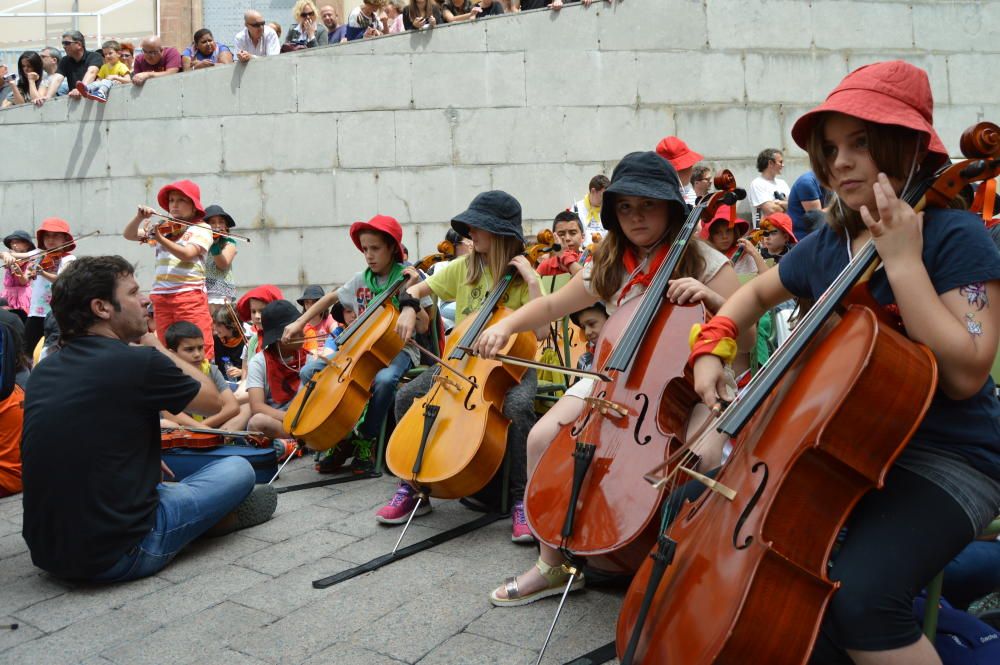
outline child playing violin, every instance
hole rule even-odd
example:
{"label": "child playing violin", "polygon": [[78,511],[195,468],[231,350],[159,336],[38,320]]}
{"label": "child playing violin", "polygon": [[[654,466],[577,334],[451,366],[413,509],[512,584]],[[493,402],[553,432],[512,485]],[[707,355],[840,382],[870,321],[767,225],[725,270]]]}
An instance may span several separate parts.
{"label": "child playing violin", "polygon": [[155,214],[154,209],[139,205],[137,213],[127,224],[122,236],[131,241],[155,240],[155,280],[149,296],[156,311],[157,334],[161,342],[165,344],[165,332],[174,321],[184,320],[192,322],[203,331],[206,358],[214,358],[211,319],[206,292],[205,258],[212,244],[212,229],[204,222],[205,210],[200,201],[200,188],[191,180],[181,180],[164,186],[158,193],[157,200],[161,208],[168,210],[170,216],[191,224],[185,225],[174,223],[141,226]]}
{"label": "child playing violin", "polygon": [[35,232],[38,249],[25,255],[13,254],[14,258],[27,258],[45,251],[62,248],[42,257],[29,267],[29,275],[32,279],[30,309],[25,325],[25,347],[30,354],[44,334],[44,323],[46,315],[51,311],[51,292],[53,281],[77,258],[71,254],[76,246],[67,221],[57,218],[46,218]]}
{"label": "child playing violin", "polygon": [[561,245],[561,249],[539,263],[536,270],[540,276],[551,276],[561,274],[574,274],[582,268],[579,262],[580,258],[580,249],[583,242],[583,225],[578,215],[570,211],[562,211],[554,218],[552,230]]}
{"label": "child playing violin", "polygon": [[743,238],[738,242],[754,263],[756,273],[762,273],[778,263],[797,242],[792,226],[793,222],[787,214],[782,212],[768,214],[760,223],[761,246],[759,250],[749,238]]}
{"label": "child playing violin", "polygon": [[204,417],[194,413],[182,412],[177,414],[167,413],[161,416],[161,426],[174,426],[178,425],[213,428],[232,429],[230,421],[239,415],[240,408],[232,391],[229,387],[227,380],[217,367],[206,359],[204,338],[200,329],[189,321],[177,321],[168,327],[165,334],[167,348],[175,353],[184,362],[202,372],[213,381],[221,397],[222,407],[218,413],[208,417]]}
{"label": "child playing violin", "polygon": [[[415,268],[406,268],[403,263],[406,250],[402,243],[402,229],[397,220],[386,215],[377,215],[367,222],[356,222],[350,227],[349,234],[356,247],[364,254],[368,268],[359,272],[339,289],[319,298],[286,329],[283,339],[290,340],[301,337],[308,322],[320,317],[335,304],[340,303],[362,315],[370,302],[403,276],[413,283],[421,278]],[[368,473],[373,466],[372,452],[380,434],[381,427],[393,403],[399,382],[405,373],[419,362],[419,351],[415,345],[408,343],[389,365],[377,372],[371,388],[371,395],[363,420],[347,439],[323,454],[318,461],[316,469],[322,473],[339,467],[337,447],[342,446],[353,447],[354,458],[352,469],[359,473]],[[413,324],[419,332],[426,332],[430,320],[426,311],[434,303],[425,295],[419,304],[419,312]],[[307,364],[305,374],[310,375],[326,364],[317,359]],[[395,303],[399,301],[398,296],[393,299]]]}
{"label": "child playing violin", "polygon": [[221,307],[212,314],[214,341],[216,352],[215,364],[228,381],[238,382],[242,379],[243,356],[245,349],[244,334],[240,323],[227,307]]}
{"label": "child playing violin", "polygon": [[[544,286],[528,260],[522,255],[524,248],[521,207],[515,197],[497,190],[478,194],[467,209],[452,220],[452,228],[465,238],[471,238],[474,252],[456,258],[425,280],[409,287],[406,292],[414,299],[431,296],[456,302],[456,324],[475,313],[487,298],[497,279],[512,265],[518,272],[507,290],[502,305],[514,311],[544,294]],[[502,411],[510,421],[507,437],[507,453],[511,455],[509,495],[512,503],[513,540],[522,536],[525,522],[523,498],[527,480],[526,453],[527,435],[534,422],[533,402],[537,388],[537,375],[531,368],[506,394]],[[417,491],[408,484],[401,482],[393,497],[376,514],[376,520],[384,524],[402,524],[416,507]],[[416,399],[429,393],[433,380],[433,372],[426,372],[399,390],[395,406],[397,420],[401,419]],[[404,339],[411,336],[417,320],[415,310],[405,304],[396,329]],[[533,328],[538,339],[544,339],[548,333],[548,319]],[[426,515],[432,508],[427,499],[420,504],[415,516]]]}
{"label": "child playing violin", "polygon": [[744,285],[702,330],[692,355],[696,389],[707,406],[715,406],[724,364],[707,343],[751,326],[766,310],[791,297],[817,299],[865,244],[872,240],[883,263],[867,284],[878,305],[897,308],[909,338],[927,346],[937,359],[938,390],[921,424],[885,479],[884,487],[863,497],[848,518],[846,539],[828,571],[842,586],[833,594],[813,656],[813,663],[940,665],[941,660],[913,617],[912,597],[994,518],[1000,505],[1000,407],[989,372],[996,354],[1000,321],[1000,256],[974,214],[936,207],[917,214],[903,198],[917,173],[925,174],[948,161],[948,153],[932,126],[933,95],[925,72],[905,62],[874,63],[851,72],[821,105],[801,117],[792,128],[792,139],[806,151],[818,180],[835,194],[827,225],[807,236],[772,269]]}
{"label": "child playing violin", "polygon": [[702,224],[699,237],[728,258],[732,264],[737,275],[752,275],[758,272],[757,266],[743,242],[749,243],[753,251],[752,242],[744,238],[749,229],[749,222],[735,216],[735,206],[720,205],[710,222]]}
{"label": "child playing violin", "polygon": [[[672,165],[654,152],[627,154],[615,169],[609,186],[605,192],[600,218],[608,234],[597,247],[593,259],[561,289],[528,305],[482,333],[475,345],[477,352],[490,358],[505,346],[512,335],[592,306],[597,298],[611,317],[627,301],[640,297],[662,263],[687,216],[687,209],[680,181]],[[739,285],[735,272],[725,256],[698,240],[693,238],[667,291],[667,297],[676,304],[701,302],[710,312],[716,312]],[[560,569],[565,557],[559,551],[540,542],[540,556],[535,566],[516,578],[510,578],[490,595],[491,602],[499,607],[523,605],[560,592],[567,582],[569,574]],[[562,426],[576,421],[585,407],[579,391],[592,388],[592,380],[585,379],[571,388],[550,410],[529,437],[528,468],[531,472]],[[573,588],[583,588],[582,573]],[[722,441],[712,441],[721,449]]]}
{"label": "child playing violin", "polygon": [[[24,321],[30,309],[31,297],[31,282],[27,273],[26,263],[22,262],[17,266],[13,265],[13,259],[11,255],[11,264],[6,266],[2,296],[7,299],[8,307]],[[7,249],[14,253],[25,254],[35,249],[35,245],[32,241],[31,237],[26,231],[15,231],[4,238],[3,242]],[[4,256],[10,256],[6,252]]]}
{"label": "child playing violin", "polygon": [[205,265],[205,282],[209,307],[213,312],[225,304],[236,301],[236,290],[233,281],[233,263],[238,250],[235,238],[226,235],[236,224],[234,219],[220,205],[212,204],[205,209],[204,221],[213,231],[213,241],[208,250],[208,255]]}

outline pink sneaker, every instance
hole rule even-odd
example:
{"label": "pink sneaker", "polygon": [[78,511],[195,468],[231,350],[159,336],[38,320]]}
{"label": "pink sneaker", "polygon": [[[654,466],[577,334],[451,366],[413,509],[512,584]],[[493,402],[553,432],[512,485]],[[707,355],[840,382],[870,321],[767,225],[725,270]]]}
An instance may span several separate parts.
{"label": "pink sneaker", "polygon": [[528,526],[523,501],[519,501],[514,504],[512,512],[512,532],[511,541],[517,543],[534,543],[536,540]]}
{"label": "pink sneaker", "polygon": [[[385,524],[401,524],[406,522],[417,501],[417,493],[412,487],[405,483],[401,483],[390,501],[378,511],[375,517],[376,521]],[[419,517],[427,514],[432,511],[429,498],[425,498],[421,503],[414,516]]]}

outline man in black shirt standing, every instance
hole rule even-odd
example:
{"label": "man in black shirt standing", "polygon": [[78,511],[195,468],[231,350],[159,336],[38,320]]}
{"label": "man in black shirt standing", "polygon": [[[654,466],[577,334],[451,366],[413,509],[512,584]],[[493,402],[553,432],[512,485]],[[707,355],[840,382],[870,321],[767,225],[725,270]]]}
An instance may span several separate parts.
{"label": "man in black shirt standing", "polygon": [[82,82],[86,85],[95,82],[99,70],[104,63],[102,53],[86,50],[84,35],[78,31],[68,31],[62,35],[62,45],[66,55],[60,60],[56,71],[46,89],[44,100],[50,99],[55,95],[63,80],[67,81],[69,89],[68,97],[78,99],[82,96],[76,89],[77,82]]}
{"label": "man in black shirt standing", "polygon": [[24,523],[22,533],[36,565],[61,578],[112,582],[134,579],[158,573],[190,541],[209,530],[222,533],[264,521],[273,513],[277,494],[267,485],[254,489],[255,474],[247,460],[231,456],[212,463],[179,483],[161,484],[159,411],[189,411],[210,415],[221,408],[222,401],[212,381],[162,347],[155,335],[147,332],[146,297],[139,290],[132,265],[118,256],[82,257],[63,272],[52,288],[52,308],[60,327],[62,347],[38,364],[27,382],[22,446]]}

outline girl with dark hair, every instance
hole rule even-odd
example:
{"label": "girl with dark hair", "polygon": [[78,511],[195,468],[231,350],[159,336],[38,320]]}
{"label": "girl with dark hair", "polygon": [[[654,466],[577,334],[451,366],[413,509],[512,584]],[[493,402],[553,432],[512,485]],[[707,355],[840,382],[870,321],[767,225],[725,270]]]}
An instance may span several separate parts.
{"label": "girl with dark hair", "polygon": [[201,28],[193,34],[193,43],[182,52],[182,71],[189,71],[213,66],[217,64],[231,64],[233,60],[233,54],[227,46],[215,42],[212,32],[206,28]]}
{"label": "girl with dark hair", "polygon": [[937,363],[937,391],[924,417],[885,478],[882,488],[863,497],[846,520],[846,538],[829,567],[829,578],[840,583],[828,606],[811,663],[940,665],[941,660],[913,616],[913,596],[967,546],[996,515],[1000,500],[1000,406],[989,374],[1000,335],[1000,310],[994,304],[1000,296],[1000,256],[976,214],[936,207],[917,214],[904,198],[916,178],[948,162],[949,154],[932,126],[933,97],[926,72],[910,64],[897,61],[870,64],[849,74],[821,105],[797,120],[791,136],[807,153],[818,180],[835,194],[826,225],[807,236],[776,266],[744,285],[699,333],[692,354],[695,388],[708,407],[716,405],[725,363],[710,350],[735,331],[749,327],[768,309],[793,297],[819,300],[852,258],[872,241],[883,264],[867,282],[868,292],[887,312],[898,312],[907,336],[931,350]]}
{"label": "girl with dark hair", "polygon": [[40,55],[34,51],[26,51],[19,56],[17,65],[18,75],[16,84],[12,82],[7,83],[12,95],[12,105],[19,105],[32,102],[44,96],[45,83],[48,78],[43,68]]}
{"label": "girl with dark hair", "polygon": [[[598,300],[612,318],[621,306],[643,294],[666,257],[687,216],[687,208],[680,180],[673,166],[655,152],[636,152],[625,156],[615,169],[609,186],[605,191],[601,209],[601,221],[608,234],[596,248],[593,257],[567,284],[552,294],[532,302],[483,332],[475,344],[477,352],[484,357],[492,357],[506,345],[512,335],[591,307]],[[666,294],[671,301],[680,304],[701,302],[710,312],[716,312],[739,285],[736,274],[725,256],[693,237]],[[490,595],[491,602],[498,606],[520,606],[559,593],[567,584],[570,575],[561,568],[565,556],[558,550],[540,542],[540,557],[535,565],[517,578],[510,578]],[[528,471],[530,475],[562,426],[575,421],[583,411],[589,393],[577,388],[582,393],[562,397],[548,412],[544,420],[532,430],[528,440]],[[718,449],[702,456],[707,468],[712,468],[712,458],[720,458],[722,440],[713,441]],[[573,585],[574,590],[583,587],[583,577],[581,573]]]}

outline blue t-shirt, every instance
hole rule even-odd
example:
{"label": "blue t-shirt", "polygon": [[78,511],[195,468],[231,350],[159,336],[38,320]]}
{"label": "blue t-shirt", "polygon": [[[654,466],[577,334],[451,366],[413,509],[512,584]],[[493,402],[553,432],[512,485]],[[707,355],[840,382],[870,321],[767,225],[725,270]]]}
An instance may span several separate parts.
{"label": "blue t-shirt", "polygon": [[[923,261],[936,292],[941,294],[969,284],[1000,279],[1000,254],[985,229],[982,220],[975,215],[958,210],[932,209],[925,213],[923,232]],[[963,456],[973,465],[996,480],[1000,480],[1000,401],[995,397],[993,378],[988,378],[979,392],[966,400],[952,400],[938,390],[914,438],[934,447],[946,448]],[[794,246],[778,265],[779,276],[784,287],[796,296],[817,299],[848,263],[846,235],[837,233],[827,224]],[[885,306],[895,302],[885,271],[879,269],[870,280],[870,291],[877,302]]]}
{"label": "blue t-shirt", "polygon": [[788,207],[787,212],[793,222],[793,232],[798,240],[802,240],[810,232],[803,220],[805,211],[801,202],[819,200],[822,204],[824,196],[823,191],[817,178],[812,171],[807,171],[793,182],[788,198]]}
{"label": "blue t-shirt", "polygon": [[186,47],[182,53],[182,57],[187,57],[199,61],[209,61],[218,64],[218,59],[222,52],[231,52],[230,48],[223,44],[216,43],[216,48],[212,54],[208,56],[203,55],[201,52],[192,46]]}

